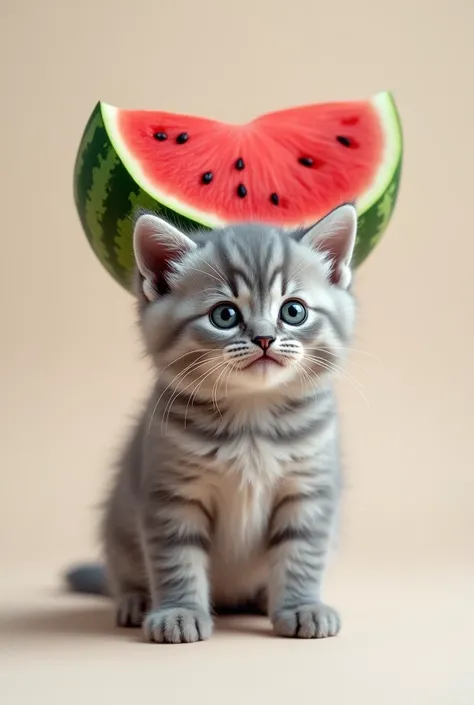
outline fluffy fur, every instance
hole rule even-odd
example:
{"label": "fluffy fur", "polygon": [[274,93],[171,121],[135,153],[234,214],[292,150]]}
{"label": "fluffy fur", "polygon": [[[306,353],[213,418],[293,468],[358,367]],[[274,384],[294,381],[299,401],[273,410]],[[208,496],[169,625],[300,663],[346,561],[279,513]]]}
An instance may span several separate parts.
{"label": "fluffy fur", "polygon": [[[136,223],[134,240],[139,321],[146,348],[156,370],[156,383],[121,459],[106,506],[102,530],[108,588],[115,601],[120,626],[142,626],[147,639],[153,642],[192,642],[210,637],[215,609],[258,609],[268,614],[278,635],[308,638],[334,636],[340,628],[339,614],[321,601],[321,584],[340,491],[340,468],[337,418],[332,383],[353,332],[355,306],[350,290],[350,266],[357,221],[354,207],[345,204],[306,232],[289,233],[264,225],[246,224],[187,236],[153,215],[142,215]],[[103,589],[97,572],[81,569],[68,576],[74,588]]]}

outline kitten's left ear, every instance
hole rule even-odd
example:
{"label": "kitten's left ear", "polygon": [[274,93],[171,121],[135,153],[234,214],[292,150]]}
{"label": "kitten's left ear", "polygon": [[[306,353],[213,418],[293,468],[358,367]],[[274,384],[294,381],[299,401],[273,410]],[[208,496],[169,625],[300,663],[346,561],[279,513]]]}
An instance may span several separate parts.
{"label": "kitten's left ear", "polygon": [[352,278],[351,267],[350,267],[354,249],[357,231],[357,215],[356,208],[351,204],[345,204],[332,211],[302,236],[300,242],[324,254],[329,265],[328,275],[331,283],[345,289],[349,287]]}

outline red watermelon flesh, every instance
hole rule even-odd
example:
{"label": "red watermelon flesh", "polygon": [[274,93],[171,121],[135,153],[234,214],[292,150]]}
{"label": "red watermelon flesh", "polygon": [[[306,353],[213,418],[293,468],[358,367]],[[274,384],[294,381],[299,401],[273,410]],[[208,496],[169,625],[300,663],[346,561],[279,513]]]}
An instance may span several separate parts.
{"label": "red watermelon flesh", "polygon": [[132,242],[134,216],[142,210],[156,212],[189,233],[196,228],[213,228],[239,221],[262,221],[288,228],[310,226],[342,202],[355,201],[358,214],[358,232],[353,262],[357,268],[375,247],[390,221],[397,198],[402,162],[403,138],[397,109],[391,94],[385,91],[365,101],[316,104],[267,114],[243,125],[227,124],[213,120],[159,111],[125,110],[101,102],[96,105],[85,128],[78,150],[74,172],[74,197],[83,228],[99,260],[118,281],[128,289],[134,266]]}
{"label": "red watermelon flesh", "polygon": [[201,221],[213,224],[251,219],[288,225],[303,224],[323,214],[341,202],[356,200],[373,186],[386,145],[387,135],[377,105],[372,100],[359,102],[318,104],[270,113],[243,125],[226,124],[218,121],[166,112],[119,110],[116,115],[115,132],[141,171],[143,186],[160,200],[181,204],[179,211],[209,214]]}

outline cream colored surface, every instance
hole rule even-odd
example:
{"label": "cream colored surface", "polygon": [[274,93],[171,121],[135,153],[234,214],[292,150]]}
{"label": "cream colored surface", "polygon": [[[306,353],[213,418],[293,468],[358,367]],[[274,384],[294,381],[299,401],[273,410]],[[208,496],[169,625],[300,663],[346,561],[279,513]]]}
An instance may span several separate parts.
{"label": "cream colored surface", "polygon": [[[310,0],[241,0],[69,1],[4,0],[0,6],[2,252],[1,257],[1,472],[0,549],[1,555],[0,696],[3,703],[131,702],[274,703],[291,702],[466,705],[474,701],[473,631],[474,625],[473,314],[473,202],[474,5],[466,0],[414,0],[317,3]],[[240,121],[270,109],[317,100],[360,98],[386,88],[394,90],[405,125],[406,159],[399,205],[385,239],[359,273],[360,325],[349,370],[358,383],[341,383],[341,409],[344,416],[347,482],[340,546],[327,586],[328,597],[340,607],[346,623],[339,639],[308,643],[271,639],[265,622],[240,619],[223,622],[210,643],[180,647],[152,647],[141,644],[137,633],[114,631],[107,603],[59,595],[58,572],[73,559],[95,556],[96,511],[115,449],[148,379],[133,326],[131,299],[102,270],[91,254],[76,217],[71,196],[72,167],[78,141],[89,112],[98,98],[123,107],[160,107]]]}

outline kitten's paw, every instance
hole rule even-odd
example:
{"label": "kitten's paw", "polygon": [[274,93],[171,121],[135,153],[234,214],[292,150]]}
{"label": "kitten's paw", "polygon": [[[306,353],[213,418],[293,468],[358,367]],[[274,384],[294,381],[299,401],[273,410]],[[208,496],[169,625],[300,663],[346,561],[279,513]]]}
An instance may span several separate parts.
{"label": "kitten's paw", "polygon": [[303,638],[309,639],[316,638],[322,638],[334,636],[339,632],[341,624],[339,615],[335,609],[322,603],[318,603],[311,605],[304,605],[296,609],[280,611],[273,615],[272,620],[274,629],[277,634],[284,637]]}
{"label": "kitten's paw", "polygon": [[142,592],[131,592],[119,597],[117,601],[116,622],[118,627],[140,627],[149,608],[149,603],[148,596]]}
{"label": "kitten's paw", "polygon": [[158,643],[190,643],[200,641],[207,639],[211,636],[213,623],[210,614],[203,611],[177,607],[153,611],[146,616],[143,626],[145,635],[148,641]]}

